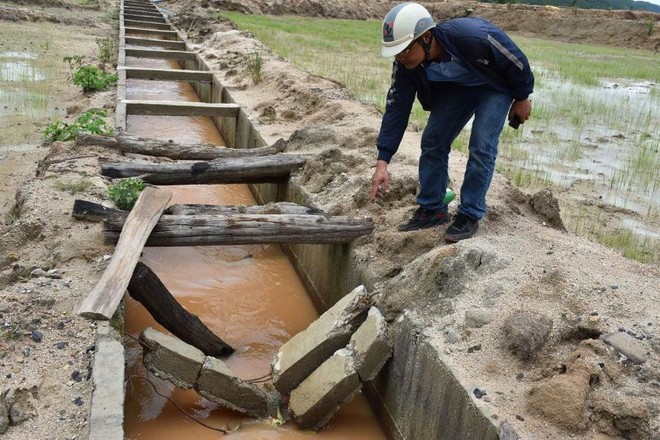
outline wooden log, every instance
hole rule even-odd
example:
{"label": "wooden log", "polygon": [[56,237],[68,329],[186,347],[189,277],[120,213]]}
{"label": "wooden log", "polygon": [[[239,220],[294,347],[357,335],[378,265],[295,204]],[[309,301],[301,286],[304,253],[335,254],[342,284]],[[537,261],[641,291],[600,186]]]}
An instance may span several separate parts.
{"label": "wooden log", "polygon": [[179,144],[174,142],[148,138],[143,138],[125,134],[111,137],[82,133],[77,136],[76,144],[81,145],[95,145],[130,153],[170,158],[180,160],[210,160],[224,158],[256,156],[267,156],[283,152],[287,145],[287,141],[280,139],[270,146],[247,149],[239,149],[219,147],[212,144]]}
{"label": "wooden log", "polygon": [[[127,45],[160,47],[165,49],[178,50],[186,50],[186,43],[181,41],[145,38],[129,37],[125,37],[124,40]],[[169,25],[165,24],[161,25],[135,21],[126,20],[125,23],[134,27],[147,27],[157,29],[170,29]]]}
{"label": "wooden log", "polygon": [[[306,243],[313,244],[346,243],[373,232],[374,226],[370,218],[358,219],[346,217],[317,215],[261,214],[226,214],[228,215],[162,216],[146,243],[150,246],[177,246],[222,245],[277,243]],[[104,224],[104,238],[108,244],[117,240],[123,224],[123,218],[110,218]]]}
{"label": "wooden log", "polygon": [[73,206],[72,215],[75,218],[81,220],[96,221],[94,222],[102,221],[110,217],[123,216],[128,216],[128,211],[124,211],[117,209],[106,207],[100,204],[84,200],[76,199]]}
{"label": "wooden log", "polygon": [[309,156],[299,154],[291,155],[277,155],[261,157],[251,157],[218,159],[206,162],[166,164],[140,163],[101,163],[101,171],[103,175],[114,178],[139,176],[145,182],[161,185],[198,184],[260,183],[281,182],[288,180],[291,172],[303,166]]}
{"label": "wooden log", "polygon": [[[161,219],[170,215],[208,215],[231,214],[324,214],[320,210],[313,208],[287,202],[278,202],[265,205],[217,205],[183,204],[172,205],[165,210]],[[72,214],[73,217],[80,220],[97,221],[102,221],[111,218],[126,218],[129,212],[112,208],[107,208],[100,204],[83,200],[75,199]]]}
{"label": "wooden log", "polygon": [[234,349],[217,336],[195,315],[189,312],[180,305],[153,271],[143,263],[138,262],[128,285],[128,291],[131,297],[142,304],[156,321],[178,338],[202,351],[206,356],[221,357],[232,355]]}
{"label": "wooden log", "polygon": [[169,215],[210,215],[233,214],[324,214],[321,210],[289,202],[276,202],[263,205],[213,205],[191,204],[178,204],[170,206],[165,210],[164,214]]}
{"label": "wooden log", "polygon": [[190,70],[180,69],[161,69],[130,67],[117,67],[118,71],[123,70],[126,74],[126,79],[140,79],[168,81],[204,82],[211,82],[213,79],[213,73],[209,71]]}
{"label": "wooden log", "polygon": [[135,205],[125,221],[125,227],[121,229],[121,234],[117,231],[117,245],[110,262],[99,281],[80,306],[78,314],[89,318],[110,320],[113,315],[125,292],[148,236],[157,222],[172,196],[171,191],[154,187],[147,187],[141,193]]}

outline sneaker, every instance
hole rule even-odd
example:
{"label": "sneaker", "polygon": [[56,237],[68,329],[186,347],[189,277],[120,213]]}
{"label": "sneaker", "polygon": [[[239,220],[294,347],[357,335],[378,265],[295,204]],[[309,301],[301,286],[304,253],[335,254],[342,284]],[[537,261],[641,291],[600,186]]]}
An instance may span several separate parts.
{"label": "sneaker", "polygon": [[420,207],[414,213],[411,219],[406,224],[399,226],[398,230],[404,232],[418,230],[432,227],[446,223],[448,220],[448,215],[444,212],[436,212]]}
{"label": "sneaker", "polygon": [[453,222],[447,230],[444,237],[446,242],[453,243],[472,237],[478,230],[479,221],[472,218],[466,215],[458,213]]}

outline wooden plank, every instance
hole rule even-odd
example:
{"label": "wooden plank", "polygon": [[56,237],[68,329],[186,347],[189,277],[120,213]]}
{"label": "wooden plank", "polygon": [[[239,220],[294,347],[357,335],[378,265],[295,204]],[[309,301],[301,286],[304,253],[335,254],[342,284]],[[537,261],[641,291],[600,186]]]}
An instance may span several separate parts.
{"label": "wooden plank", "polygon": [[148,162],[134,163],[101,163],[101,173],[106,176],[115,178],[124,177],[134,177],[138,176],[148,183],[162,185],[197,184],[259,183],[278,182],[284,182],[289,178],[291,173],[303,166],[310,156],[299,154],[278,154],[280,155],[219,159],[210,161],[167,164],[156,164]]}
{"label": "wooden plank", "polygon": [[124,22],[125,26],[136,27],[142,27],[147,28],[158,29],[171,30],[172,26],[166,23],[155,23],[147,22],[136,20],[131,20],[125,19]]}
{"label": "wooden plank", "polygon": [[109,320],[115,312],[127,288],[146,241],[172,196],[171,190],[152,187],[148,187],[143,190],[134,207],[126,219],[125,225],[122,229],[112,259],[97,284],[80,306],[78,314],[88,318]]}
{"label": "wooden plank", "polygon": [[141,58],[160,59],[187,60],[197,60],[197,54],[193,52],[189,51],[162,50],[156,49],[148,49],[126,48],[125,51],[125,55],[128,56]]}
{"label": "wooden plank", "polygon": [[143,8],[125,7],[123,10],[124,14],[130,14],[139,15],[152,16],[158,18],[164,17],[162,13],[152,8]]}
{"label": "wooden plank", "polygon": [[136,115],[182,116],[204,116],[227,117],[237,117],[240,107],[236,104],[208,103],[201,103],[169,101],[130,100],[123,101],[127,107],[127,114]]}
{"label": "wooden plank", "polygon": [[186,46],[186,43],[182,41],[177,41],[157,39],[153,39],[132,37],[125,37],[125,42],[127,45],[146,46],[156,46],[161,47],[165,49],[176,50],[185,50]]}
{"label": "wooden plank", "polygon": [[160,69],[131,67],[118,67],[118,70],[125,70],[127,79],[141,79],[156,80],[179,81],[197,81],[210,82],[213,78],[213,74],[208,71],[189,70],[179,69]]}

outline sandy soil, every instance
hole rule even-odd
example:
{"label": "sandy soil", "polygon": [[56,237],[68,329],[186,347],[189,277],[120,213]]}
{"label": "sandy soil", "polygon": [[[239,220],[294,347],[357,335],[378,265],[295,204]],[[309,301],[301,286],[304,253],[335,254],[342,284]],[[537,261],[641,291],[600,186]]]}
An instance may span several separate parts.
{"label": "sandy soil", "polygon": [[[395,227],[413,212],[419,133],[410,131],[391,167],[392,189],[378,204],[368,203],[366,196],[375,159],[375,140],[381,117],[375,109],[351,99],[342,87],[293,67],[264,51],[263,82],[255,86],[247,78],[246,59],[260,43],[226,23],[210,21],[210,9],[221,6],[266,12],[290,12],[286,4],[311,15],[336,16],[343,10],[353,18],[380,16],[392,3],[379,1],[363,2],[278,1],[200,2],[177,0],[167,6],[180,12],[173,21],[182,29],[188,29],[199,53],[246,108],[267,141],[289,138],[289,150],[316,153],[315,158],[294,178],[308,191],[310,203],[330,213],[372,217],[378,225],[374,234],[354,242],[352,259],[364,271],[367,284],[381,293],[380,305],[394,326],[400,313],[416,313],[425,335],[445,353],[445,360],[465,382],[486,393],[473,399],[496,422],[507,419],[524,438],[547,439],[660,438],[660,345],[658,288],[660,269],[628,260],[609,249],[552,227],[559,212],[552,193],[524,194],[497,175],[489,193],[489,213],[476,237],[456,245],[444,245],[440,229],[398,234]],[[103,246],[100,226],[72,220],[70,212],[74,197],[103,202],[105,182],[98,175],[98,159],[112,158],[113,152],[94,148],[81,149],[70,143],[57,143],[13,157],[16,175],[26,176],[0,187],[4,200],[17,190],[14,204],[0,210],[6,222],[0,233],[0,374],[3,378],[0,399],[0,432],[10,439],[59,438],[86,438],[90,391],[89,372],[94,349],[94,325],[74,315],[78,304],[98,279],[111,248]],[[475,12],[504,18],[513,7],[517,30],[572,38],[555,25],[573,17],[543,8],[498,6],[491,9],[475,4]],[[573,38],[603,39],[599,20],[620,28],[630,46],[657,48],[657,39],[650,42],[633,29],[648,19],[644,13],[593,13],[592,26],[573,26]],[[621,329],[633,337],[630,346],[639,346],[643,362],[637,365],[598,338]],[[87,191],[73,195],[57,189],[56,180],[77,181],[86,179],[93,183]],[[466,157],[452,152],[450,178],[460,187]],[[113,95],[106,92],[91,99],[80,96],[81,107],[112,105]],[[437,6],[464,13],[466,5],[433,4]],[[529,9],[537,22],[522,20]],[[593,28],[590,38],[577,34]],[[3,20],[17,15],[0,12]],[[21,9],[26,6],[6,5],[2,8]],[[59,8],[61,16],[69,16],[69,10]],[[587,21],[586,12],[574,14]]]}

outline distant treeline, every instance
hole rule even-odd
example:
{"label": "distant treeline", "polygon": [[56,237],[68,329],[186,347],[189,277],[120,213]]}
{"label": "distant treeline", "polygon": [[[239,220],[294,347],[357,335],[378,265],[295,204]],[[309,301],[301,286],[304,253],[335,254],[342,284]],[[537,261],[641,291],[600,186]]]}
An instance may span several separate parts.
{"label": "distant treeline", "polygon": [[583,9],[625,10],[643,10],[660,13],[660,6],[649,2],[628,0],[481,0],[488,3],[519,3],[524,4],[547,5],[561,7],[575,7]]}

